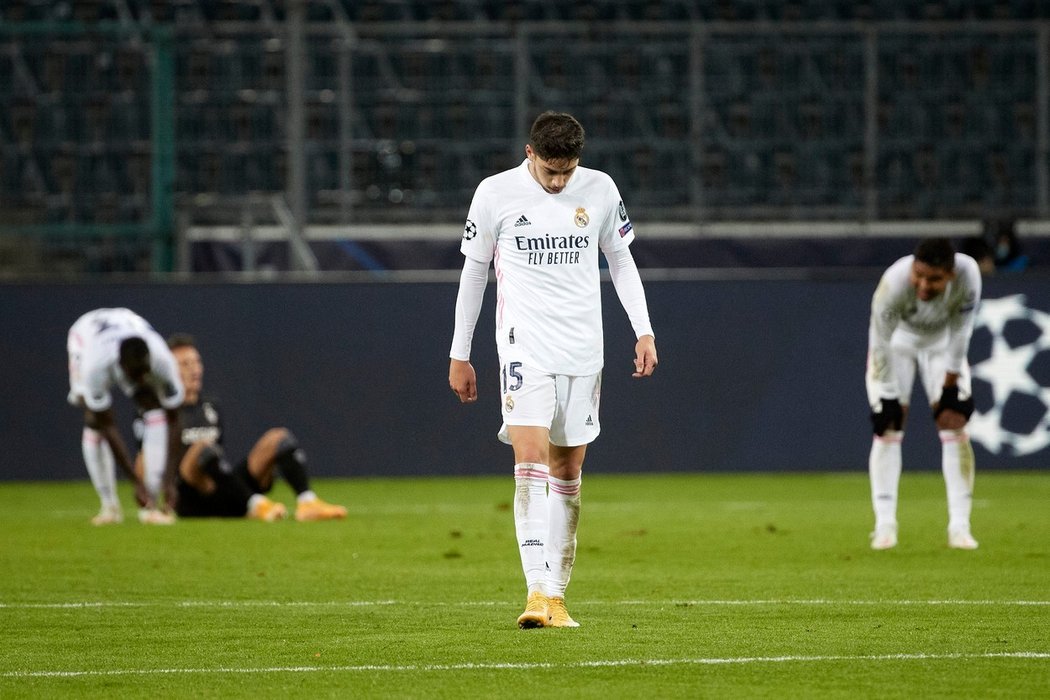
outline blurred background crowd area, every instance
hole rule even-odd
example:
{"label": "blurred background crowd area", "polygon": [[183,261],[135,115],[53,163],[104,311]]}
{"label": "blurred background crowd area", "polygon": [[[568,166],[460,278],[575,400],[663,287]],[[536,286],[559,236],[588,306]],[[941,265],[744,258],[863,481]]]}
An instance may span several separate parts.
{"label": "blurred background crowd area", "polygon": [[[856,250],[855,242],[942,232],[990,255],[1027,237],[1030,251],[1050,234],[1050,3],[1033,0],[867,0],[709,0],[556,2],[288,0],[63,0],[5,0],[0,6],[0,274],[110,274],[271,269],[328,270],[438,268],[458,266],[456,240],[474,189],[481,178],[519,163],[530,122],[544,108],[574,112],[588,131],[584,164],[612,173],[636,222],[652,238],[670,241],[665,256],[702,266],[711,240],[835,238]],[[806,262],[812,248],[797,247],[793,264]]]}

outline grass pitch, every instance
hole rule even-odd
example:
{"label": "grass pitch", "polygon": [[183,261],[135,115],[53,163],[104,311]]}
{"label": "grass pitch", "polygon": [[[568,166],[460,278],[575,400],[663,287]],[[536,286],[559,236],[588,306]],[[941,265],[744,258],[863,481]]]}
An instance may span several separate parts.
{"label": "grass pitch", "polygon": [[[1050,693],[1050,473],[978,473],[973,523],[980,550],[963,552],[946,549],[944,489],[939,473],[905,473],[902,483],[899,548],[875,553],[866,546],[871,521],[866,474],[585,476],[579,553],[567,603],[581,629],[520,631],[514,625],[526,597],[513,537],[510,478],[317,480],[319,494],[352,510],[347,521],[318,523],[185,520],[170,528],[140,526],[127,507],[128,523],[98,529],[87,523],[97,504],[89,483],[1,484],[0,496],[0,698],[82,697],[396,697],[400,698],[535,697],[609,698],[632,697],[1048,697]],[[291,493],[280,483],[274,493],[291,505]]]}

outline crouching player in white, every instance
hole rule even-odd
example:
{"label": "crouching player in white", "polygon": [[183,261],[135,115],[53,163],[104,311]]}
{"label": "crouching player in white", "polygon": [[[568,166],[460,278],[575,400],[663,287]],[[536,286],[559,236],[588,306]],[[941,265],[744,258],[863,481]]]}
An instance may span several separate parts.
{"label": "crouching player in white", "polygon": [[959,549],[976,549],[978,544],[971,534],[970,523],[975,464],[966,425],[974,408],[967,354],[981,292],[981,274],[975,259],[954,251],[949,240],[936,238],[921,240],[914,253],[891,264],[882,277],[872,301],[866,383],[874,431],[869,466],[875,525],[870,547],[880,550],[897,546],[897,510],[898,488],[902,468],[901,445],[917,368],[942,442],[942,470],[946,487],[949,518],[948,546]]}
{"label": "crouching player in white", "polygon": [[[172,441],[178,437],[178,409],[185,397],[174,359],[165,342],[146,320],[126,308],[103,308],[86,313],[73,324],[67,339],[70,380],[69,404],[85,409],[82,433],[82,451],[85,463],[101,502],[100,512],[92,520],[93,524],[102,525],[122,522],[123,515],[116,492],[115,463],[119,465],[135,485],[136,499],[141,507],[139,518],[145,524],[169,524],[175,521],[172,512],[176,499]],[[143,449],[145,464],[144,477],[137,476],[125,444],[114,422],[111,388],[115,383],[133,400],[144,419]],[[168,507],[166,511],[158,508],[163,493]]]}
{"label": "crouching player in white", "polygon": [[582,468],[587,445],[599,435],[599,405],[603,347],[598,250],[605,254],[614,286],[637,336],[633,377],[650,377],[657,364],[655,342],[640,277],[628,247],[635,235],[614,181],[604,173],[578,166],[584,139],[583,127],[570,114],[546,112],[534,121],[520,166],[487,178],[478,187],[470,208],[461,247],[465,259],[456,306],[455,331],[450,356],[449,385],[463,403],[477,400],[476,374],[468,359],[491,261],[497,278],[496,334],[501,372],[503,426],[498,437],[513,446],[515,484],[514,513],[518,546],[528,591],[526,610],[517,618],[520,628],[578,627],[566,609],[564,597],[575,558]]}

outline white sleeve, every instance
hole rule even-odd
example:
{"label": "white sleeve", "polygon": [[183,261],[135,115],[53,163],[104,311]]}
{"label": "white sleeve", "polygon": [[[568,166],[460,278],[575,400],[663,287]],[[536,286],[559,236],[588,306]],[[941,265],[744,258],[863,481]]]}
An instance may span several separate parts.
{"label": "white sleeve", "polygon": [[622,305],[626,312],[637,338],[646,335],[654,335],[650,320],[644,291],[636,264],[628,247],[624,247],[618,250],[604,251],[609,267],[609,271],[615,289]]}
{"label": "white sleeve", "polygon": [[162,407],[169,410],[179,409],[185,401],[185,393],[177,363],[172,353],[168,348],[166,342],[155,333],[151,333],[155,338],[150,340],[151,368],[156,380],[155,390]]}
{"label": "white sleeve", "polygon": [[948,362],[946,368],[948,372],[959,373],[966,361],[970,342],[974,329],[976,317],[976,311],[982,292],[982,281],[979,268],[972,259],[968,259],[965,264],[956,263],[958,271],[957,280],[967,288],[958,307],[953,312],[949,322]]}
{"label": "white sleeve", "polygon": [[875,408],[882,399],[900,399],[900,392],[893,366],[890,345],[892,336],[900,320],[900,313],[897,307],[894,287],[888,274],[884,274],[873,296],[870,315],[867,378],[868,403]]}
{"label": "white sleeve", "polygon": [[470,359],[471,348],[474,331],[481,308],[488,279],[488,263],[483,263],[469,256],[465,258],[456,304],[454,334],[449,358],[466,361]]}

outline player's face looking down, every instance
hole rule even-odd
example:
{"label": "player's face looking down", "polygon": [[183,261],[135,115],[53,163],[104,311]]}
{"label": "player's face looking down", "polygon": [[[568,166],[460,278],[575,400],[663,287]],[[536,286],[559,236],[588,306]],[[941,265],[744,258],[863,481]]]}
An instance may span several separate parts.
{"label": "player's face looking down", "polygon": [[911,284],[916,290],[916,295],[920,300],[929,301],[944,293],[949,283],[955,276],[954,271],[935,266],[916,260],[912,265],[910,279]]}
{"label": "player's face looking down", "polygon": [[534,152],[530,145],[526,145],[526,154],[529,160],[529,170],[532,176],[545,191],[552,194],[557,194],[563,190],[572,176],[579,163],[579,158],[568,160],[558,159],[546,160]]}
{"label": "player's face looking down", "polygon": [[151,369],[148,356],[143,360],[138,359],[130,360],[121,360],[120,363],[121,368],[128,380],[133,386],[142,387]]}
{"label": "player's face looking down", "polygon": [[181,346],[171,350],[177,362],[181,380],[185,388],[187,399],[191,401],[196,398],[202,388],[203,366],[201,358],[196,348],[189,346]]}

